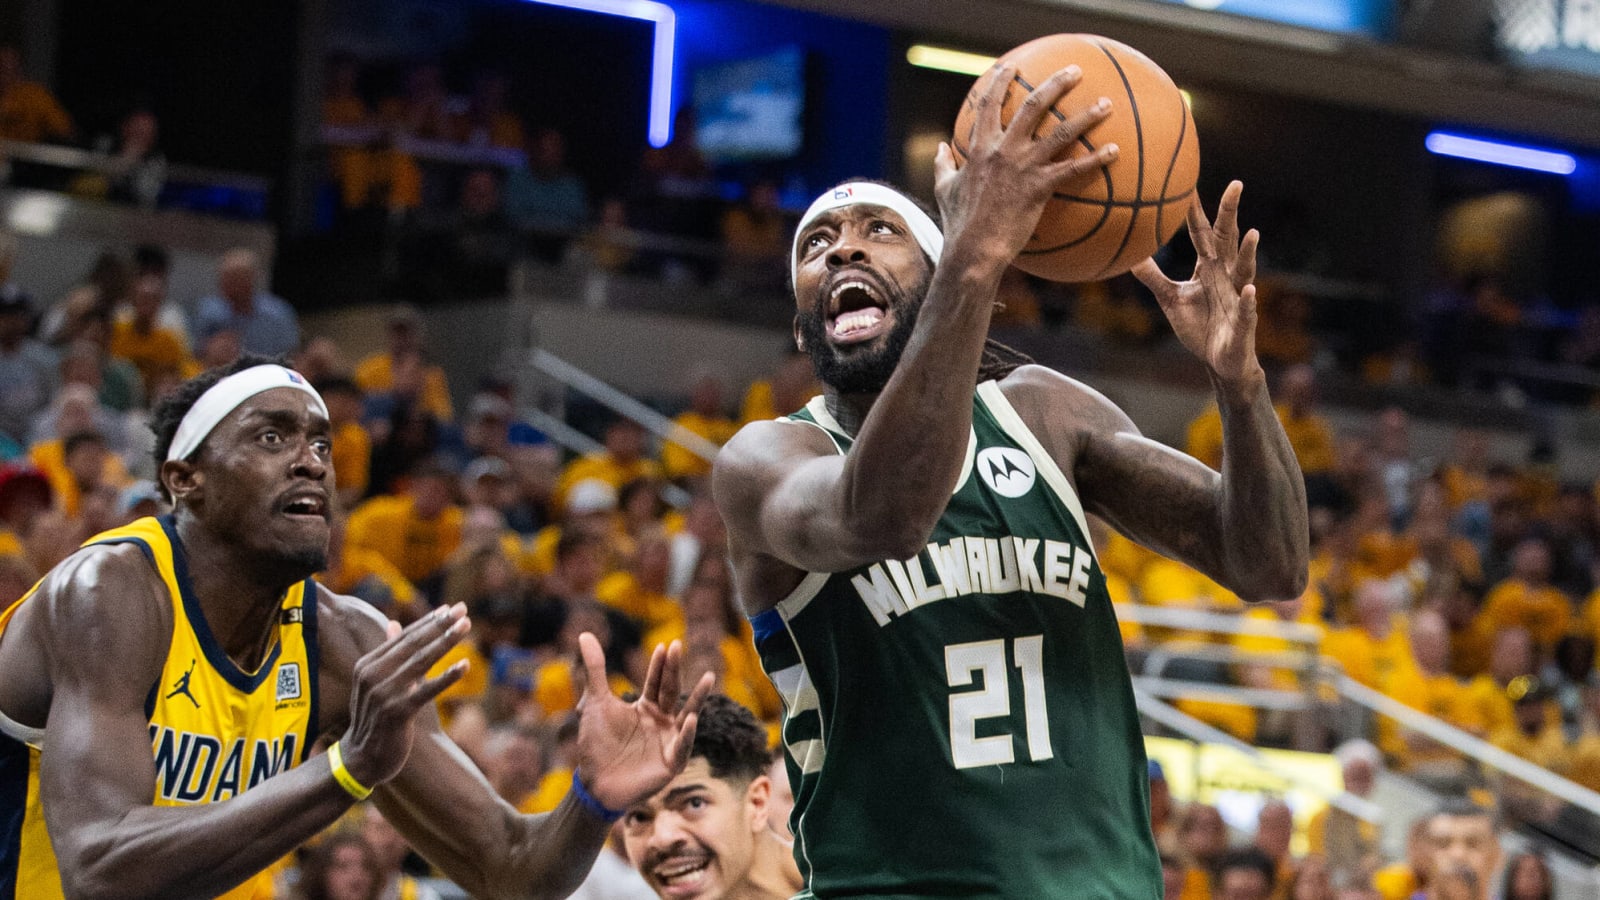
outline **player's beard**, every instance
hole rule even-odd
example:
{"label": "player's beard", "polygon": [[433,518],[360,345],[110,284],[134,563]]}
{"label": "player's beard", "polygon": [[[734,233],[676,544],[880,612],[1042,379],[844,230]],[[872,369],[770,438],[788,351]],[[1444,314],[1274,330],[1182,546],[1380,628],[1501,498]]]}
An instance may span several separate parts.
{"label": "player's beard", "polygon": [[841,394],[872,394],[881,392],[898,365],[908,344],[931,279],[928,275],[909,294],[894,291],[887,299],[886,309],[894,314],[895,320],[889,332],[878,339],[877,345],[846,345],[843,349],[831,344],[827,337],[827,321],[830,298],[823,293],[812,308],[797,315],[800,333],[818,379]]}

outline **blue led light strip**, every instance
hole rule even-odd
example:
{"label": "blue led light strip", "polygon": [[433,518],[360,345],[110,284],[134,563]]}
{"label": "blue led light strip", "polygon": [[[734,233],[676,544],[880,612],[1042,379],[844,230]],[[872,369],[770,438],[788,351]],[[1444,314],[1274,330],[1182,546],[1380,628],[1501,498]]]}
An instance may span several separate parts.
{"label": "blue led light strip", "polygon": [[651,146],[660,148],[671,140],[672,118],[672,98],[676,16],[671,6],[654,0],[525,0],[546,5],[618,16],[651,22],[654,26],[654,41],[649,112],[648,136]]}
{"label": "blue led light strip", "polygon": [[1573,155],[1545,149],[1436,131],[1428,134],[1424,146],[1432,153],[1494,164],[1564,175],[1571,175],[1577,169],[1577,160]]}

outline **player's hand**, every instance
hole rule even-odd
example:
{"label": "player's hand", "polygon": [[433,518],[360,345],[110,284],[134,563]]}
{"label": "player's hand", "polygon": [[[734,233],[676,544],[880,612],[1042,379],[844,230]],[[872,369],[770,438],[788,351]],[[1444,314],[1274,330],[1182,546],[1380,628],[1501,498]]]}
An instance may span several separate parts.
{"label": "player's hand", "polygon": [[1259,233],[1254,229],[1239,237],[1237,218],[1242,182],[1232,181],[1220,199],[1215,225],[1209,222],[1198,197],[1188,209],[1187,226],[1198,257],[1193,275],[1188,281],[1175,282],[1165,276],[1152,258],[1139,263],[1131,270],[1155,296],[1182,344],[1208,366],[1213,375],[1227,386],[1244,386],[1264,377],[1254,348],[1257,312],[1255,278]]}
{"label": "player's hand", "polygon": [[1009,264],[1027,243],[1053,191],[1114,161],[1119,150],[1115,144],[1108,144],[1091,153],[1069,158],[1067,148],[1112,113],[1110,99],[1102,98],[1085,110],[1059,122],[1042,137],[1034,138],[1038,127],[1060,99],[1081,81],[1081,70],[1073,65],[1056,72],[1027,96],[1008,125],[1001,125],[1001,110],[1014,79],[1015,67],[1006,66],[990,70],[988,83],[979,92],[971,135],[965,136],[968,160],[958,171],[952,149],[941,142],[935,157],[935,186],[947,241],[954,241],[964,233],[983,242],[983,257]]}
{"label": "player's hand", "polygon": [[395,776],[404,766],[412,745],[415,715],[464,674],[468,663],[460,661],[435,678],[426,677],[428,670],[465,636],[472,626],[462,603],[438,609],[402,630],[398,623],[389,621],[385,642],[360,658],[354,666],[350,724],[340,742],[346,766],[357,782],[373,788]]}
{"label": "player's hand", "polygon": [[586,674],[585,693],[579,704],[580,720],[577,741],[578,766],[588,793],[609,809],[622,810],[651,796],[678,774],[687,762],[693,742],[699,708],[715,680],[709,672],[700,678],[686,700],[680,701],[682,645],[676,640],[667,647],[656,646],[651,658],[640,698],[628,704],[613,694],[607,682],[603,652],[596,637],[585,632],[578,638]]}

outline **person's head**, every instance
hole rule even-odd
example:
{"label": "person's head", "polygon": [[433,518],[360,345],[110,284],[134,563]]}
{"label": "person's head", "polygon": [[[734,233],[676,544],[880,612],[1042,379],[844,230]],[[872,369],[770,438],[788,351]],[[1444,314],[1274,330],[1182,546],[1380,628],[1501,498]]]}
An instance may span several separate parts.
{"label": "person's head", "polygon": [[623,485],[618,492],[618,503],[626,526],[630,532],[636,533],[643,530],[656,530],[668,507],[661,494],[662,486],[655,478],[645,477],[633,480]]}
{"label": "person's head", "polygon": [[723,381],[718,375],[711,373],[703,373],[695,380],[690,393],[690,409],[699,415],[713,418],[723,415]]}
{"label": "person's head", "polygon": [[155,322],[166,296],[167,289],[166,276],[153,273],[148,273],[139,276],[135,281],[130,300],[136,321],[143,327],[148,327]]}
{"label": "person's head", "polygon": [[1267,854],[1254,846],[1229,851],[1222,856],[1217,867],[1217,900],[1268,900],[1272,893],[1276,878],[1275,864]]}
{"label": "person's head", "polygon": [[402,864],[410,849],[406,840],[375,804],[367,803],[364,809],[359,834],[372,851],[385,878],[399,872]]}
{"label": "person's head", "polygon": [[1376,779],[1382,768],[1382,756],[1377,747],[1368,741],[1359,738],[1347,741],[1335,749],[1334,754],[1336,760],[1340,763],[1345,792],[1361,797],[1368,797],[1376,786]]}
{"label": "person's head", "polygon": [[331,510],[329,495],[333,484],[330,427],[324,404],[299,374],[253,355],[227,367],[207,371],[186,382],[153,409],[150,426],[155,435],[154,454],[163,494],[172,501],[180,521],[191,519],[219,540],[254,560],[286,585],[326,568]]}
{"label": "person's head", "polygon": [[414,307],[402,304],[391,311],[386,321],[386,331],[390,353],[395,356],[422,352],[423,326],[420,312]]}
{"label": "person's head", "polygon": [[49,510],[52,504],[52,492],[48,479],[38,470],[24,461],[0,464],[0,525],[25,538],[31,533],[33,525],[41,515]]}
{"label": "person's head", "polygon": [[226,367],[239,359],[242,353],[242,338],[237,330],[224,328],[213,331],[202,340],[199,358],[199,362],[208,368]]}
{"label": "person's head", "polygon": [[170,255],[165,248],[157,244],[146,243],[136,246],[133,252],[134,266],[137,275],[160,275],[164,277],[168,275],[170,270]]}
{"label": "person's head", "polygon": [[485,774],[502,798],[514,805],[519,803],[537,788],[545,772],[545,757],[544,746],[537,731],[531,727],[513,724],[506,724],[493,727],[486,740],[484,754]]}
{"label": "person's head", "polygon": [[1326,858],[1319,854],[1311,854],[1302,859],[1295,869],[1287,900],[1333,900],[1334,890]]}
{"label": "person's head", "polygon": [[315,386],[328,408],[330,421],[333,425],[341,425],[360,421],[363,407],[363,392],[353,379],[343,376],[332,376],[315,381]]}
{"label": "person's head", "polygon": [[22,596],[38,579],[38,572],[25,556],[14,553],[0,553],[0,603],[9,604]]}
{"label": "person's head", "polygon": [[627,855],[659,897],[711,899],[724,897],[764,874],[755,869],[765,859],[774,859],[775,854],[757,854],[761,841],[768,840],[771,785],[765,729],[750,711],[722,695],[712,695],[703,703],[690,759],[683,771],[655,796],[628,809],[622,823]]}
{"label": "person's head", "polygon": [[1594,636],[1583,634],[1570,634],[1558,640],[1554,652],[1554,661],[1562,676],[1570,682],[1581,685],[1587,683],[1593,673],[1596,648]]}
{"label": "person's head", "polygon": [[538,130],[529,141],[529,164],[534,171],[547,175],[559,172],[565,164],[566,140],[560,131],[546,128]]}
{"label": "person's head", "polygon": [[1388,407],[1380,413],[1377,420],[1376,443],[1379,454],[1385,458],[1396,459],[1408,457],[1410,450],[1409,417],[1405,411],[1397,407]]}
{"label": "person's head", "polygon": [[83,491],[92,490],[101,483],[109,451],[102,435],[95,431],[81,431],[68,435],[63,441],[64,464],[75,484]]}
{"label": "person's head", "polygon": [[1512,700],[1515,725],[1521,733],[1531,738],[1537,738],[1547,726],[1554,697],[1552,691],[1535,676],[1522,676],[1512,680],[1507,686],[1507,694]]}
{"label": "person's head", "polygon": [[1413,655],[1425,675],[1436,675],[1444,673],[1448,666],[1450,647],[1449,627],[1442,614],[1432,609],[1422,609],[1412,616],[1410,635]]}
{"label": "person's head", "polygon": [[1526,629],[1519,626],[1501,628],[1495,634],[1491,645],[1490,664],[1491,675],[1501,684],[1508,684],[1517,677],[1530,675],[1534,672],[1536,663],[1531,635]]}
{"label": "person's head", "polygon": [[1544,854],[1536,850],[1526,850],[1512,856],[1506,866],[1501,895],[1504,900],[1551,900],[1553,892],[1553,878]]}
{"label": "person's head", "polygon": [[500,186],[495,174],[487,169],[475,169],[467,174],[463,180],[460,195],[460,210],[467,215],[477,217],[487,216],[498,210],[500,205]]}
{"label": "person's head", "polygon": [[665,533],[657,531],[641,538],[635,551],[631,567],[636,582],[645,589],[658,593],[665,593],[671,563],[670,552],[670,543]]}
{"label": "person's head", "polygon": [[1264,804],[1258,815],[1257,829],[1254,842],[1255,846],[1274,861],[1285,859],[1289,854],[1290,844],[1293,834],[1293,814],[1291,808],[1281,800],[1271,800]]}
{"label": "person's head", "polygon": [[1551,566],[1551,556],[1547,543],[1540,537],[1527,537],[1517,543],[1512,554],[1512,577],[1536,585],[1543,585],[1549,578]]}
{"label": "person's head", "polygon": [[426,459],[414,467],[408,474],[406,493],[412,502],[415,515],[424,521],[433,520],[445,512],[454,501],[453,488],[455,477],[444,465],[432,459]]}
{"label": "person's head", "polygon": [[515,501],[511,468],[505,461],[493,456],[482,456],[469,463],[463,473],[461,481],[462,492],[469,506],[491,508],[504,511]]}
{"label": "person's head", "polygon": [[601,530],[607,527],[611,518],[617,510],[619,501],[618,492],[611,484],[601,479],[582,479],[570,487],[564,501],[564,517],[566,522],[573,525]]}
{"label": "person's head", "polygon": [[1154,822],[1163,823],[1170,819],[1174,805],[1169,784],[1162,766],[1158,761],[1152,759],[1147,762],[1151,817]]}
{"label": "person's head", "polygon": [[346,832],[332,835],[310,850],[301,866],[300,891],[307,900],[375,900],[385,884],[376,854],[360,835]]}
{"label": "person's head", "polygon": [[619,417],[608,424],[603,435],[603,444],[608,454],[617,461],[624,464],[632,463],[643,456],[646,450],[646,432],[640,424],[626,417]]}
{"label": "person's head", "polygon": [[565,529],[557,543],[555,572],[568,590],[574,594],[589,596],[605,572],[607,563],[608,547],[604,538],[594,532],[582,529]]}
{"label": "person's head", "polygon": [[1374,578],[1360,580],[1355,589],[1354,605],[1356,619],[1362,629],[1375,636],[1385,635],[1392,627],[1392,618],[1395,611],[1395,588],[1390,582]]}
{"label": "person's head", "polygon": [[235,306],[246,307],[252,303],[260,273],[259,259],[254,252],[243,248],[236,248],[225,253],[221,259],[218,272],[218,290],[223,297]]}
{"label": "person's head", "polygon": [[1217,860],[1228,847],[1228,835],[1225,823],[1216,807],[1198,802],[1191,802],[1183,811],[1179,820],[1178,837],[1181,848],[1193,859],[1209,864]]}
{"label": "person's head", "polygon": [[872,394],[881,390],[898,364],[909,339],[943,245],[943,237],[932,217],[910,198],[892,187],[870,182],[848,182],[824,192],[804,214],[797,229],[791,259],[796,311],[794,327],[796,344],[810,356],[817,377],[840,394]]}
{"label": "person's head", "polygon": [[1492,884],[1494,875],[1501,862],[1502,850],[1495,815],[1492,811],[1463,799],[1448,800],[1429,820],[1428,833],[1433,852],[1434,877],[1439,877],[1459,868],[1472,874],[1480,888]]}
{"label": "person's head", "polygon": [[1286,370],[1281,377],[1279,389],[1281,401],[1299,416],[1307,415],[1313,408],[1317,399],[1315,370],[1309,364],[1297,364]]}

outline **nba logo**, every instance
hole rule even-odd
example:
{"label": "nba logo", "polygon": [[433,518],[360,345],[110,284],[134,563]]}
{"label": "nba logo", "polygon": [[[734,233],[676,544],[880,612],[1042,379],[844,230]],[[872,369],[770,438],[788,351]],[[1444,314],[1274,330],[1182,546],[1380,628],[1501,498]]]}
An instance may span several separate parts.
{"label": "nba logo", "polygon": [[852,196],[852,190],[848,188],[836,190],[833,195],[833,199],[838,200],[846,199]]}
{"label": "nba logo", "polygon": [[285,371],[291,383],[298,384],[304,384],[304,379],[300,374],[294,371],[285,369]]}

